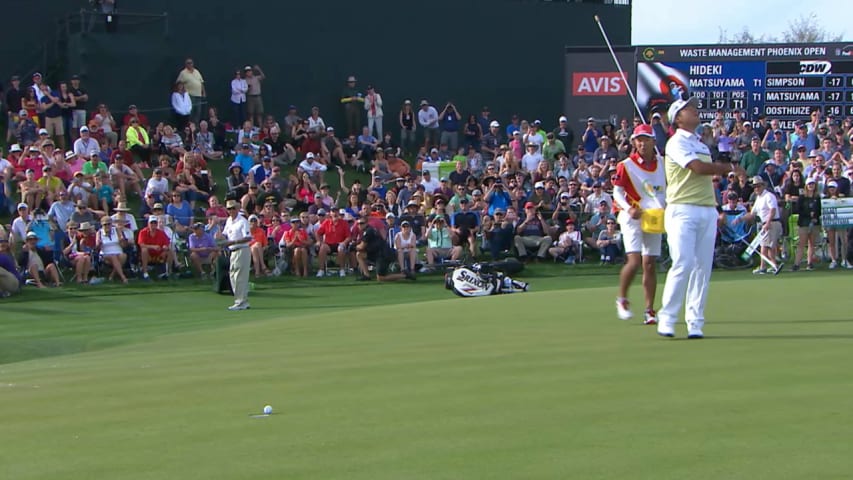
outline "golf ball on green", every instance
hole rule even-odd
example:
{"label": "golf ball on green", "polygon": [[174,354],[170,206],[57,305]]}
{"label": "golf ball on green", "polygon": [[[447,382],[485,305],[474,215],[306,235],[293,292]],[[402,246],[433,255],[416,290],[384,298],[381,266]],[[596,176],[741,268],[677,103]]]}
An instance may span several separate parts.
{"label": "golf ball on green", "polygon": [[273,408],[269,405],[265,405],[267,406],[264,406],[263,411],[264,414],[269,415],[273,412]]}

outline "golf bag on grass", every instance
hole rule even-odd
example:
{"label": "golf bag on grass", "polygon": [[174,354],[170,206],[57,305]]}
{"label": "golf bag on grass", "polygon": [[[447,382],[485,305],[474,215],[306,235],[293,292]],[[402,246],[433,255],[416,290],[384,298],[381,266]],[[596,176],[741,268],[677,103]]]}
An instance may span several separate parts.
{"label": "golf bag on grass", "polygon": [[[521,292],[528,291],[529,283],[517,281],[495,268],[495,264],[483,263],[475,263],[470,265],[463,265],[447,269],[445,276],[445,287],[461,297],[473,297]],[[511,262],[514,269],[516,263],[523,269],[521,262]]]}
{"label": "golf bag on grass", "polygon": [[225,252],[217,257],[216,261],[213,285],[213,291],[222,294],[229,294],[233,295],[233,291],[231,287],[229,272],[230,266],[230,261],[228,253]]}

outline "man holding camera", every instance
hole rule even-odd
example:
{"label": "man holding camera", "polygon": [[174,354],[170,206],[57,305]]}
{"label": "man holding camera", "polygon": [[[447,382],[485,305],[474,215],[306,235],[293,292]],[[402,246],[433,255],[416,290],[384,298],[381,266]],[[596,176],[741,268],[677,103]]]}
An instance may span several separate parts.
{"label": "man holding camera", "polygon": [[548,227],[542,215],[538,210],[536,204],[527,201],[524,206],[524,211],[525,215],[524,219],[516,228],[516,235],[514,239],[514,243],[520,257],[527,257],[527,247],[537,248],[536,258],[543,261],[551,244],[551,237],[547,236]]}
{"label": "man holding camera", "polygon": [[440,144],[448,145],[449,149],[455,152],[458,147],[458,133],[460,126],[461,116],[455,106],[452,102],[448,102],[440,114],[442,130],[440,136]]}
{"label": "man holding camera", "polygon": [[430,222],[426,232],[427,246],[426,254],[427,260],[427,267],[421,270],[422,273],[429,269],[434,269],[436,258],[449,259],[452,261],[457,261],[461,255],[462,247],[457,245],[453,246],[451,232],[447,227],[446,220],[444,216],[439,215],[434,217]]}

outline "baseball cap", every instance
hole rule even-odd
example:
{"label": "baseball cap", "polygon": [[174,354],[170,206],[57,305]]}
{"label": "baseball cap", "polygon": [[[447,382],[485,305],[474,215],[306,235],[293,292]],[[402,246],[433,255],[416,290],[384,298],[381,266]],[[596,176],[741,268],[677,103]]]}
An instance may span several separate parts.
{"label": "baseball cap", "polygon": [[499,122],[495,121],[491,121],[489,126],[492,128],[496,128],[500,127],[500,126]]}
{"label": "baseball cap", "polygon": [[567,117],[563,116],[560,116],[558,120],[558,122],[567,122]]}
{"label": "baseball cap", "polygon": [[48,133],[47,129],[43,128],[42,128],[38,130],[38,135],[48,135]]}
{"label": "baseball cap", "polygon": [[156,210],[160,209],[160,210],[164,209],[163,204],[161,203],[156,203],[152,206],[152,210]]}
{"label": "baseball cap", "polygon": [[476,190],[473,190],[472,195],[482,195],[482,191],[478,189],[474,189]]}
{"label": "baseball cap", "polygon": [[82,133],[87,133],[89,132],[89,128],[86,126],[81,126],[79,130],[81,134]]}
{"label": "baseball cap", "polygon": [[441,177],[440,180],[440,182],[444,182],[448,181],[448,178],[446,177]]}
{"label": "baseball cap", "polygon": [[10,148],[9,152],[21,152],[22,150],[21,146],[18,144],[13,144]]}
{"label": "baseball cap", "polygon": [[28,117],[28,112],[26,109],[22,109],[17,113],[22,117]]}
{"label": "baseball cap", "polygon": [[535,189],[544,188],[544,182],[540,181],[534,184],[534,187]]}
{"label": "baseball cap", "polygon": [[148,217],[148,223],[156,223],[158,222],[158,218],[156,216],[152,215]]}
{"label": "baseball cap", "polygon": [[314,159],[315,157],[314,153],[312,152],[308,152],[305,158],[308,159]]}
{"label": "baseball cap", "polygon": [[37,239],[38,237],[38,236],[35,232],[31,231],[26,234],[26,238],[29,239]]}
{"label": "baseball cap", "polygon": [[746,122],[743,122],[743,127],[752,127],[752,123],[748,121],[744,121]]}
{"label": "baseball cap", "polygon": [[29,208],[27,204],[22,202],[18,204],[17,205],[17,210],[23,209],[27,209]]}
{"label": "baseball cap", "polygon": [[805,183],[808,184],[813,183],[811,184],[817,183],[815,178],[814,177],[810,177],[806,179]]}
{"label": "baseball cap", "polygon": [[386,219],[389,218],[396,218],[396,215],[392,212],[390,212],[386,214]]}
{"label": "baseball cap", "polygon": [[314,199],[322,199],[323,197],[324,196],[320,193],[315,193],[314,195]]}
{"label": "baseball cap", "polygon": [[808,156],[808,158],[822,157],[822,156],[819,151],[820,150],[814,149],[812,150],[811,150]]}
{"label": "baseball cap", "polygon": [[661,114],[659,112],[655,112],[652,116],[653,120],[655,118],[661,118]]}
{"label": "baseball cap", "polygon": [[459,201],[460,205],[462,203],[469,203],[469,199],[466,197],[462,197]]}
{"label": "baseball cap", "polygon": [[535,208],[536,205],[532,202],[527,202],[524,204],[524,208]]}
{"label": "baseball cap", "polygon": [[321,208],[317,210],[317,215],[320,216],[325,216],[327,212],[326,211],[326,210]]}
{"label": "baseball cap", "polygon": [[654,138],[654,134],[653,130],[651,126],[647,124],[641,124],[634,128],[633,132],[630,138],[632,140],[638,137],[643,136],[647,137]]}
{"label": "baseball cap", "polygon": [[420,106],[425,106],[429,105],[429,104],[427,100],[423,100],[420,102]]}
{"label": "baseball cap", "polygon": [[760,176],[754,176],[751,181],[752,181],[753,184],[765,184],[765,180]]}
{"label": "baseball cap", "polygon": [[76,156],[76,154],[72,151],[68,150],[70,151],[66,151],[64,156],[66,160],[70,160],[72,158]]}
{"label": "baseball cap", "polygon": [[588,117],[587,120],[588,123],[593,122],[595,122],[595,118],[593,117]]}
{"label": "baseball cap", "polygon": [[837,188],[838,186],[837,182],[833,181],[831,181],[826,184],[827,189],[828,188]]}
{"label": "baseball cap", "polygon": [[259,217],[257,215],[253,214],[248,217],[249,222],[250,221],[259,221]]}
{"label": "baseball cap", "polygon": [[699,105],[699,100],[695,97],[691,97],[686,100],[680,99],[672,103],[668,110],[667,115],[668,118],[671,123],[675,121],[675,118],[679,112],[683,109],[688,106],[692,106],[697,109]]}

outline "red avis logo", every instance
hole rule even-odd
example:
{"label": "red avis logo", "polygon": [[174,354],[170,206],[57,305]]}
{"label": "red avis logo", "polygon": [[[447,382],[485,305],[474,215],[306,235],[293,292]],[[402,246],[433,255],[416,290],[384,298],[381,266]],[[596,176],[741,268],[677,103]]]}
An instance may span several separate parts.
{"label": "red avis logo", "polygon": [[618,72],[576,72],[572,74],[572,90],[574,96],[621,96],[626,94],[626,88],[621,76]]}

